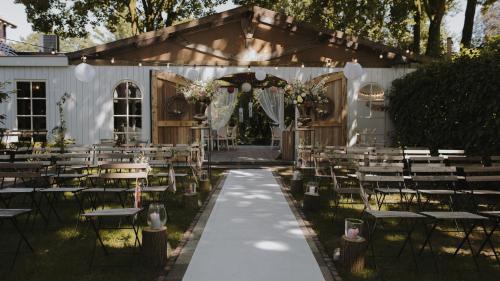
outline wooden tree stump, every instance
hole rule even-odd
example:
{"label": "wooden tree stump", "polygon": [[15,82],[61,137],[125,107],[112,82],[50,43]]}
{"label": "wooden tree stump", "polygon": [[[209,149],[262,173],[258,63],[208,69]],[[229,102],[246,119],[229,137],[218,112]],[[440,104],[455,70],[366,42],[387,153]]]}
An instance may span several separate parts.
{"label": "wooden tree stump", "polygon": [[183,198],[183,203],[185,208],[192,209],[194,210],[199,208],[199,204],[198,193],[184,193]]}
{"label": "wooden tree stump", "polygon": [[161,267],[165,266],[167,259],[167,228],[163,227],[160,229],[152,229],[149,227],[145,227],[142,231],[142,251],[144,258],[144,263],[149,266],[156,267]]}
{"label": "wooden tree stump", "polygon": [[365,262],[365,257],[367,245],[366,240],[362,238],[358,240],[353,240],[349,239],[343,234],[341,241],[340,253],[340,257],[342,264],[344,268],[352,273],[357,273],[361,272],[364,268]]}
{"label": "wooden tree stump", "polygon": [[304,210],[313,211],[320,209],[320,198],[319,194],[314,193],[310,193],[306,192],[305,194],[304,192],[303,204],[303,208]]}
{"label": "wooden tree stump", "polygon": [[298,180],[291,179],[291,191],[294,193],[300,193],[304,191],[303,188],[303,181],[302,179]]}
{"label": "wooden tree stump", "polygon": [[208,193],[211,191],[211,184],[209,180],[200,180],[199,185],[200,183],[200,188],[201,192]]}

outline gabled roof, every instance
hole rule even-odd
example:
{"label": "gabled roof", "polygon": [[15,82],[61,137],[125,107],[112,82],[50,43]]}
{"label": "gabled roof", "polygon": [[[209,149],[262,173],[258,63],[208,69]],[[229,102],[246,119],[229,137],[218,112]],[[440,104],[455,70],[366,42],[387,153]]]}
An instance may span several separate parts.
{"label": "gabled roof", "polygon": [[[128,64],[140,62],[155,64],[167,63],[178,64],[217,65],[291,65],[305,63],[309,66],[322,66],[326,65],[339,66],[356,57],[364,65],[375,67],[387,67],[402,63],[431,61],[428,57],[406,53],[399,49],[334,30],[319,28],[303,22],[298,22],[292,17],[255,6],[248,7],[244,6],[172,26],[74,52],[66,54],[73,63],[78,63],[83,55],[95,63],[108,64],[111,57],[119,64]],[[383,59],[378,58],[382,53]]]}
{"label": "gabled roof", "polygon": [[4,19],[4,18],[0,16],[0,24],[4,24],[9,26],[14,29],[18,27],[17,26]]}

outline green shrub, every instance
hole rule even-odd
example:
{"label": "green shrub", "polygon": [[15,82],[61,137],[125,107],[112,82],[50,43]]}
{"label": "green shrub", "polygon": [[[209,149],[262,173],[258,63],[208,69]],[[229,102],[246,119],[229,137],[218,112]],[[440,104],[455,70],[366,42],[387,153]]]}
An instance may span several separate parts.
{"label": "green shrub", "polygon": [[463,51],[451,61],[441,61],[422,66],[415,71],[402,78],[393,81],[390,93],[389,111],[395,126],[395,141],[404,146],[424,146],[432,149],[445,148],[465,149],[469,153],[486,155],[500,152],[500,38],[497,37],[481,49]]}

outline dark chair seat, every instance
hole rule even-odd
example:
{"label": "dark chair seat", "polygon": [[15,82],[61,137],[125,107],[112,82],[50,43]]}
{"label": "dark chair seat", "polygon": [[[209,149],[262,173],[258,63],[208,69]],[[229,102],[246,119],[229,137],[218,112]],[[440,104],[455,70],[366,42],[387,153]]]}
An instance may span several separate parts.
{"label": "dark chair seat", "polygon": [[421,212],[423,215],[440,220],[486,220],[487,218],[483,216],[468,212],[455,212],[437,211],[435,212]]}
{"label": "dark chair seat", "polygon": [[417,213],[405,211],[385,211],[369,210],[365,210],[366,213],[378,219],[389,218],[416,218],[414,219],[421,218],[425,218],[425,216]]}
{"label": "dark chair seat", "polygon": [[79,192],[85,189],[86,188],[78,187],[52,187],[54,188],[50,188],[42,189],[41,192],[49,193],[66,192],[70,192],[72,193]]}
{"label": "dark chair seat", "polygon": [[124,188],[106,188],[94,187],[96,188],[91,188],[85,189],[81,192],[86,192],[95,193],[102,192],[107,193],[105,192],[115,193],[124,192],[128,190]]}
{"label": "dark chair seat", "polygon": [[97,210],[83,214],[84,217],[118,217],[123,216],[121,217],[133,216],[139,213],[142,209],[143,208],[119,208],[115,209],[111,209]]}
{"label": "dark chair seat", "polygon": [[38,188],[22,187],[9,187],[1,189],[0,190],[0,194],[7,194],[24,193],[28,193],[37,192],[41,190],[42,190],[42,188]]}
{"label": "dark chair seat", "polygon": [[[156,186],[144,187],[142,188],[142,192],[164,192],[168,190],[169,186],[165,185],[166,186]],[[131,188],[126,191],[130,192],[135,192],[135,188]]]}
{"label": "dark chair seat", "polygon": [[7,219],[13,218],[20,215],[31,212],[31,209],[0,209],[0,218],[9,218]]}

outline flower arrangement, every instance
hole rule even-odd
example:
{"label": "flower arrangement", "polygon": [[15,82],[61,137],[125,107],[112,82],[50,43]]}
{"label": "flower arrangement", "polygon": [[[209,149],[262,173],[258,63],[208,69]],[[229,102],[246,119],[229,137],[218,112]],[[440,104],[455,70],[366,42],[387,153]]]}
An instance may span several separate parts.
{"label": "flower arrangement", "polygon": [[287,102],[292,103],[299,106],[302,105],[311,106],[315,104],[320,104],[328,102],[326,95],[327,90],[325,86],[326,78],[315,84],[309,83],[305,83],[300,80],[295,80],[285,86],[285,97]]}
{"label": "flower arrangement", "polygon": [[219,82],[215,80],[209,81],[196,81],[189,85],[184,87],[180,88],[180,91],[189,102],[204,101],[211,101],[217,93],[221,86]]}

